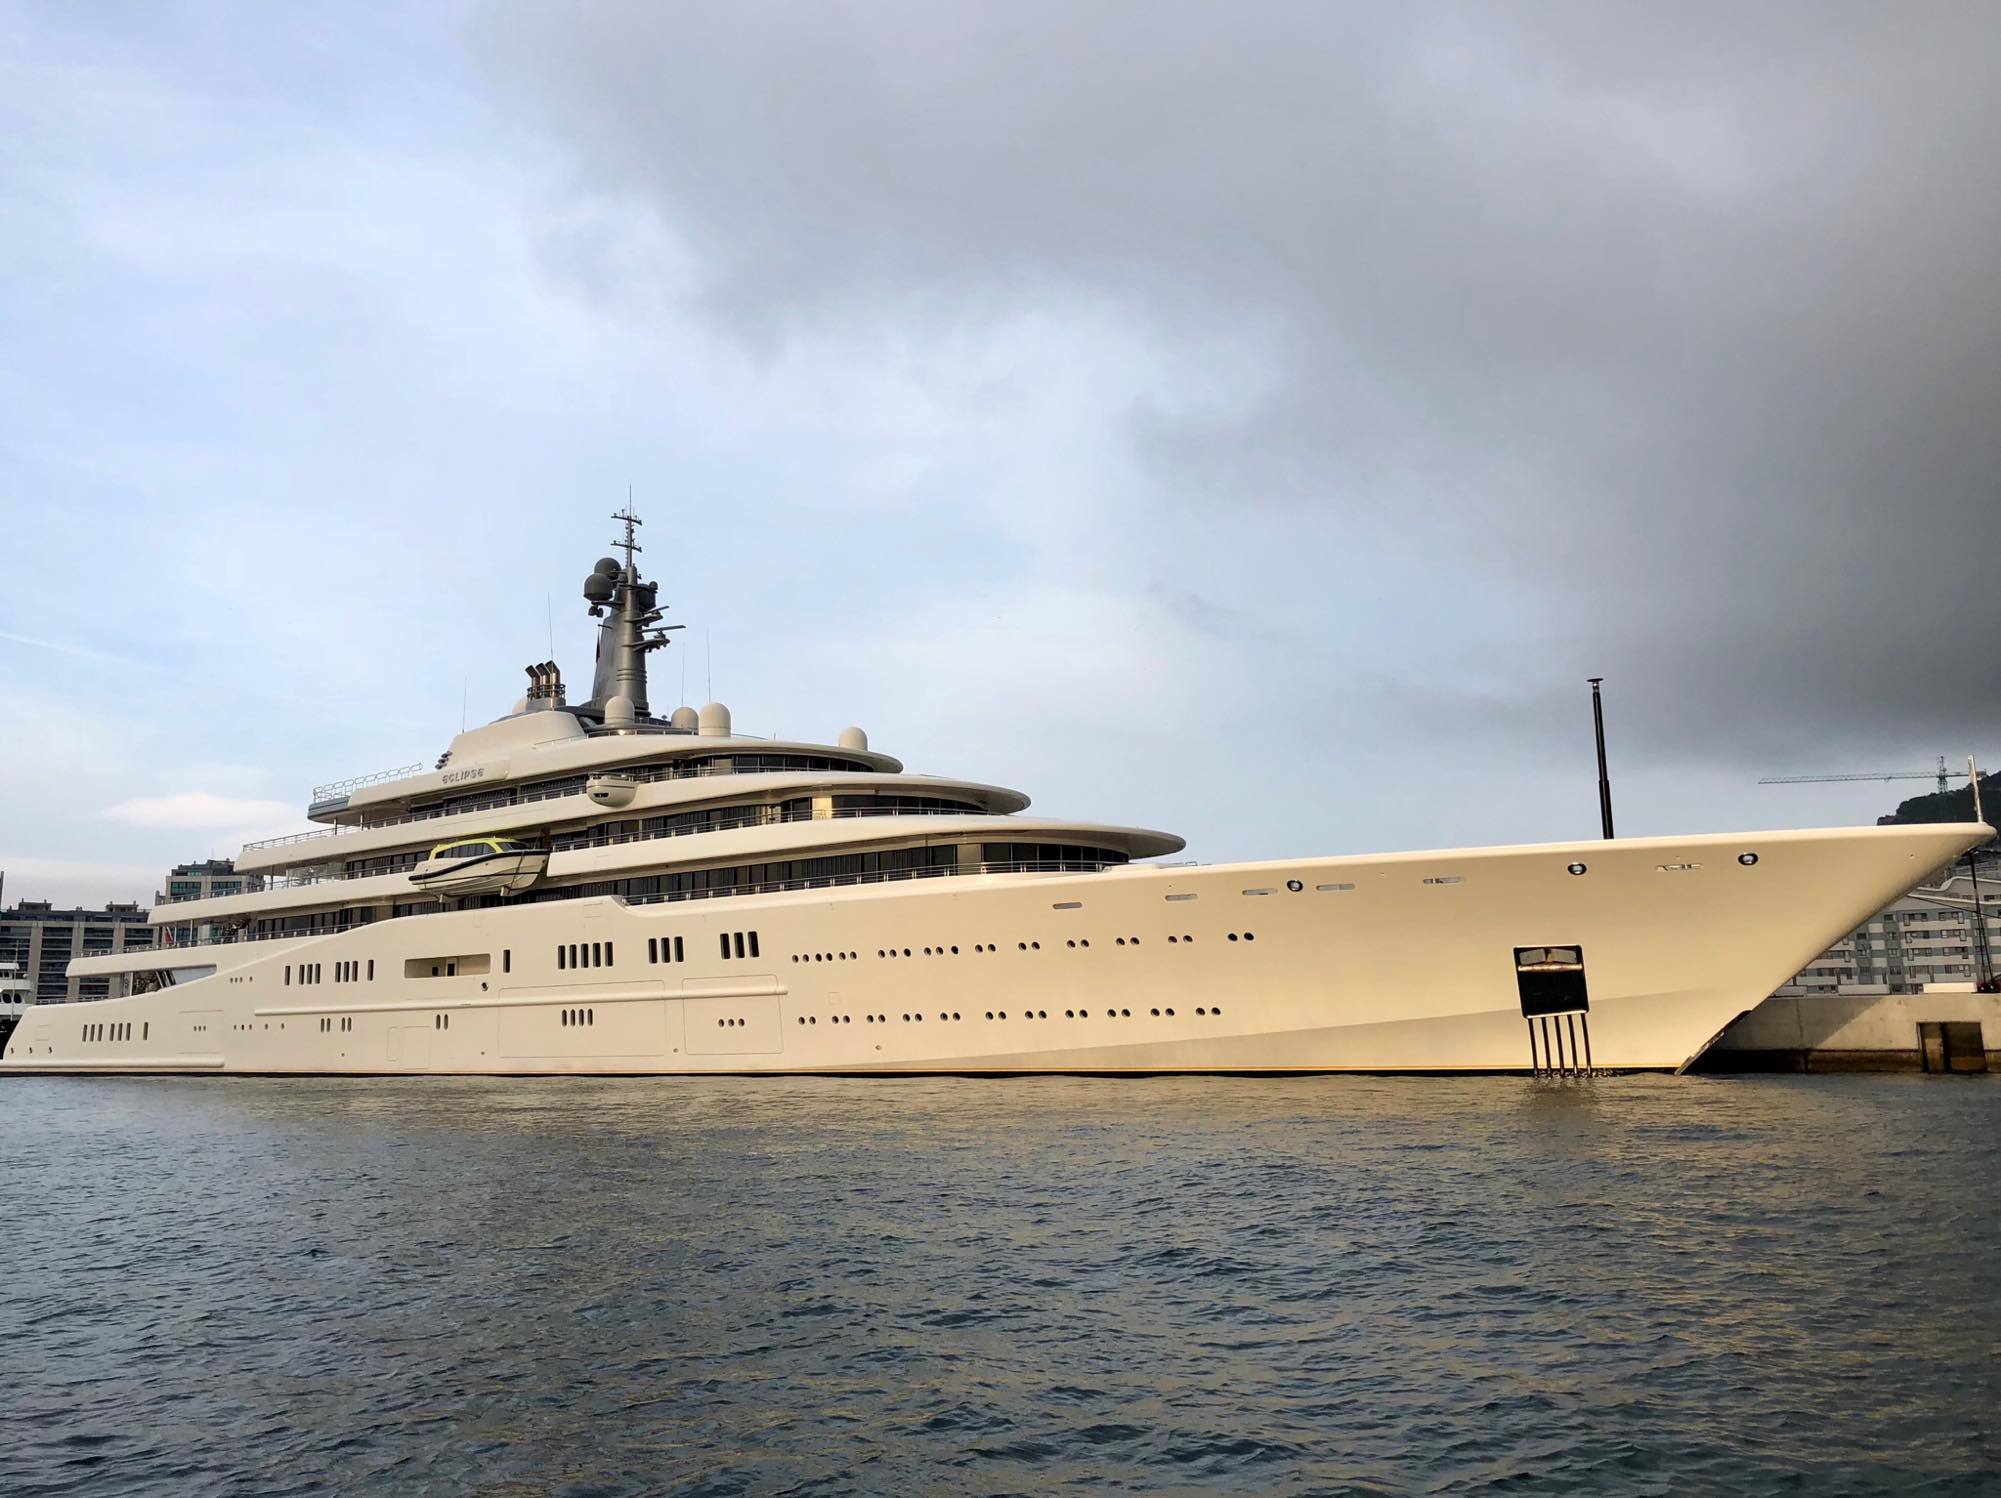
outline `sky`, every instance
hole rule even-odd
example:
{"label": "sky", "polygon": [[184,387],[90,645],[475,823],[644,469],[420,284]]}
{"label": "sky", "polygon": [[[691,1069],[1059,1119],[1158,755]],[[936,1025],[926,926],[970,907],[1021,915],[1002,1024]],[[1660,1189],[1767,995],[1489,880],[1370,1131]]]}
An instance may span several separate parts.
{"label": "sky", "polygon": [[1614,795],[1622,835],[1869,822],[1930,782],[1760,787],[1759,776],[2001,760],[1994,576],[2001,548],[2001,194],[1993,188],[2001,11],[1962,4],[1247,4],[505,0],[433,5],[0,2],[0,861],[7,899],[151,899],[168,865],[299,826],[313,784],[435,758],[462,724],[504,714],[544,656],[587,683],[593,639],[579,588],[629,491],[682,644],[654,659],[654,703],[726,701],[741,732],[826,741],[851,722],[912,769],[1019,786],[1042,814],[1172,829],[1205,861],[1596,836],[1588,675],[1604,676]]}

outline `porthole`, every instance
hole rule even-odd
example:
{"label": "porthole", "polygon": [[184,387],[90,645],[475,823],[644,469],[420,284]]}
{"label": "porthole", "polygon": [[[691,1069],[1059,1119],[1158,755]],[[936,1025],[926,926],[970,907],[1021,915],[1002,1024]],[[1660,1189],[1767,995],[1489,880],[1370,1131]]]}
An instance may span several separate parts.
{"label": "porthole", "polygon": [[1574,876],[1583,876],[1587,871],[1587,864],[1580,862],[1572,862],[1567,867],[1567,871]]}
{"label": "porthole", "polygon": [[1221,1012],[1220,1007],[1211,1006],[1210,1011],[1210,1017],[1220,1016]]}
{"label": "porthole", "polygon": [[1170,1007],[1165,1010],[1166,1017],[1173,1017],[1176,1011]]}
{"label": "porthole", "polygon": [[994,1020],[994,1015],[992,1011],[988,1011],[985,1016],[988,1021]]}
{"label": "porthole", "polygon": [[1247,931],[1248,932],[1243,933],[1243,938],[1246,942],[1255,941],[1255,934]]}
{"label": "porthole", "polygon": [[1156,1007],[1151,1010],[1151,1015],[1154,1017],[1159,1017],[1161,1013],[1160,1009]]}
{"label": "porthole", "polygon": [[1747,867],[1755,865],[1758,861],[1759,855],[1754,852],[1739,853],[1737,861],[1742,865]]}
{"label": "porthole", "polygon": [[1232,942],[1239,941],[1238,933],[1232,932],[1228,934],[1228,940]]}
{"label": "porthole", "polygon": [[1178,938],[1171,934],[1168,938],[1169,944],[1174,944],[1178,942]]}
{"label": "porthole", "polygon": [[1288,891],[1296,893],[1302,891],[1304,887],[1303,882],[1297,879],[1290,879],[1286,881],[1286,887]]}
{"label": "porthole", "polygon": [[1202,1016],[1206,1014],[1206,1009],[1202,1007],[1198,1007],[1196,1011],[1195,1011],[1198,1016]]}

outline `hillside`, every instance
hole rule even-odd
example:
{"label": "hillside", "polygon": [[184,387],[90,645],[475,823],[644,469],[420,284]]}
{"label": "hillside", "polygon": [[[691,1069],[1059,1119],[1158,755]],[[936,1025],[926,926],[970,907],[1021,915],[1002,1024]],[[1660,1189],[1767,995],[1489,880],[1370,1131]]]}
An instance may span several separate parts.
{"label": "hillside", "polygon": [[[1916,824],[1951,822],[1969,822],[1975,820],[1974,799],[1971,784],[1957,788],[1909,798],[1900,803],[1894,812],[1878,819],[1879,825]],[[1982,772],[1980,776],[1980,799],[1982,810],[1990,825],[2001,815],[2001,774]],[[1998,838],[1985,846],[1992,848],[2001,842]]]}

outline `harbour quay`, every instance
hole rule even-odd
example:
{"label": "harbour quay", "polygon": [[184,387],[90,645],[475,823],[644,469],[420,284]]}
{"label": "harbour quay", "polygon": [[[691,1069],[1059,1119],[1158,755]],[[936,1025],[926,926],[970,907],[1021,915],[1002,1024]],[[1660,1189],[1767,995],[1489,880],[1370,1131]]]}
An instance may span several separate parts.
{"label": "harbour quay", "polygon": [[2001,883],[1984,871],[1977,885],[1963,863],[1904,896],[1822,954],[1773,995],[1729,1026],[1692,1069],[1702,1073],[1908,1071],[1936,1074],[2001,1072],[2001,994],[1981,991],[1983,977],[1993,972],[1992,935],[2001,905]]}

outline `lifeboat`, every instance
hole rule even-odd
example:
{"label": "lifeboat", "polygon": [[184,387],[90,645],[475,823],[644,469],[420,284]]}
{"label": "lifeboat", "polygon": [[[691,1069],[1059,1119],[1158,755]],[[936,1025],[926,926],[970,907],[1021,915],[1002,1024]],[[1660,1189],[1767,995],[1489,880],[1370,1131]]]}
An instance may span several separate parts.
{"label": "lifeboat", "polygon": [[410,873],[411,884],[427,893],[455,896],[490,893],[518,893],[535,883],[547,868],[548,850],[505,837],[478,837],[447,842],[434,847],[427,859]]}
{"label": "lifeboat", "polygon": [[586,782],[586,796],[596,805],[613,809],[623,808],[633,801],[638,785],[631,776],[614,772],[592,774]]}

